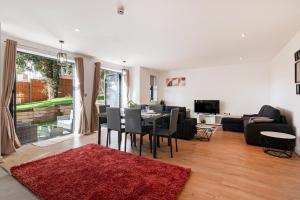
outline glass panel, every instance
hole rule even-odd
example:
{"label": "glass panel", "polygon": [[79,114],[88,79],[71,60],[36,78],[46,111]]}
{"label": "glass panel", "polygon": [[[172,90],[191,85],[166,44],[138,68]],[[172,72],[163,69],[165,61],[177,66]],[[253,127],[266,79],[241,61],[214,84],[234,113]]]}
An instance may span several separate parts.
{"label": "glass panel", "polygon": [[111,72],[113,73],[105,74],[105,103],[106,105],[110,105],[112,107],[120,107],[120,73],[115,72]]}
{"label": "glass panel", "polygon": [[150,101],[157,101],[157,83],[156,76],[150,75]]}
{"label": "glass panel", "polygon": [[63,66],[58,65],[56,60],[46,57],[20,52],[18,50],[16,61],[16,93],[15,97],[16,107],[16,132],[22,144],[34,142],[38,140],[43,140],[72,133],[73,131],[73,71],[74,67],[72,63],[68,63],[68,66]]}

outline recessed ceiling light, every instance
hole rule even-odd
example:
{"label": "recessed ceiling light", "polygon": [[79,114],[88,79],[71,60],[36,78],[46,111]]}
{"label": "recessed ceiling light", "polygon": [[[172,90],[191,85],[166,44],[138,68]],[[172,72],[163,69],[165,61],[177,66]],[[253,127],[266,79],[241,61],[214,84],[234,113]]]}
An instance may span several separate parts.
{"label": "recessed ceiling light", "polygon": [[73,31],[78,32],[80,32],[80,30],[81,29],[77,28]]}
{"label": "recessed ceiling light", "polygon": [[243,38],[247,37],[246,36],[245,33],[242,33],[241,36]]}
{"label": "recessed ceiling light", "polygon": [[243,57],[238,58],[240,59],[241,62],[243,59]]}

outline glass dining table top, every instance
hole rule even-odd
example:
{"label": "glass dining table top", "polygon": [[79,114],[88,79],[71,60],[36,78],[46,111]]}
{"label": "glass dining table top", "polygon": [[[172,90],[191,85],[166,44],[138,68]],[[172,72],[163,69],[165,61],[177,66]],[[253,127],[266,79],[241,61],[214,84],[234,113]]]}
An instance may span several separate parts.
{"label": "glass dining table top", "polygon": [[[143,111],[141,112],[141,116],[143,119],[152,118],[158,118],[170,116],[170,114],[168,113],[161,113],[151,112]],[[107,113],[101,113],[100,112],[99,117],[105,117],[103,118],[107,117]],[[124,110],[121,110],[121,117],[124,117],[125,115]]]}

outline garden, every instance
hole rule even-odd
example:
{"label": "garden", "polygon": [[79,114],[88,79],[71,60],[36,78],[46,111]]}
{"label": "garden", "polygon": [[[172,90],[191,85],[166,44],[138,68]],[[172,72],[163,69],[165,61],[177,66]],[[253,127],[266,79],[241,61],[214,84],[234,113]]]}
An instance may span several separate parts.
{"label": "garden", "polygon": [[59,135],[67,134],[72,132],[73,116],[73,64],[63,65],[58,64],[56,60],[41,56],[21,52],[17,52],[16,65],[16,72],[17,76],[16,87],[16,130],[21,143],[26,143],[58,136]]}

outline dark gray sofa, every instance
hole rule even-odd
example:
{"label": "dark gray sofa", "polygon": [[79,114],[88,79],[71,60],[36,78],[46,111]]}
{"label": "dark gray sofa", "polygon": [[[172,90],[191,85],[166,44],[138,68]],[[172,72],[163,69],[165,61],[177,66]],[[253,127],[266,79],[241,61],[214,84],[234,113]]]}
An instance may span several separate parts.
{"label": "dark gray sofa", "polygon": [[187,115],[186,109],[185,107],[173,106],[164,106],[163,108],[163,112],[169,112],[172,110],[170,109],[179,108],[179,112],[177,126],[177,138],[189,140],[193,139],[197,131],[196,124],[197,126],[197,119],[195,118],[191,118],[188,116]]}
{"label": "dark gray sofa", "polygon": [[[260,110],[258,114],[252,115],[243,115],[244,135],[247,144],[262,146],[266,145],[262,144],[261,137],[261,131],[270,131],[281,132],[293,135],[295,135],[295,131],[293,127],[287,123],[287,121],[285,116],[281,115],[279,110],[268,105],[264,105]],[[266,117],[274,119],[274,121],[272,122],[268,122],[252,123],[250,120],[251,117],[255,117],[257,116],[262,117]],[[282,148],[280,140],[276,143],[275,141],[273,148]],[[295,146],[295,141],[291,141],[293,142],[292,146]]]}

